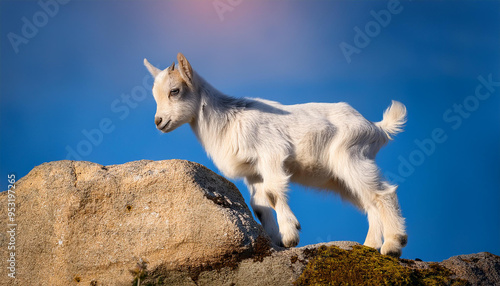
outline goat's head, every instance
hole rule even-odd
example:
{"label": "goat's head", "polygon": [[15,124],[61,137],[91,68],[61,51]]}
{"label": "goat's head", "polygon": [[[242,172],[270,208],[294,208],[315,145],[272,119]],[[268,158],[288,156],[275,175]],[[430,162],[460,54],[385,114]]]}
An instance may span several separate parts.
{"label": "goat's head", "polygon": [[165,133],[173,130],[185,123],[192,122],[196,116],[200,101],[199,96],[195,90],[193,79],[194,74],[190,64],[181,52],[177,55],[178,65],[176,69],[175,62],[168,68],[164,70],[160,70],[152,65],[144,58],[145,65],[154,78],[153,94],[157,105],[157,110],[155,116],[155,123],[158,129]]}

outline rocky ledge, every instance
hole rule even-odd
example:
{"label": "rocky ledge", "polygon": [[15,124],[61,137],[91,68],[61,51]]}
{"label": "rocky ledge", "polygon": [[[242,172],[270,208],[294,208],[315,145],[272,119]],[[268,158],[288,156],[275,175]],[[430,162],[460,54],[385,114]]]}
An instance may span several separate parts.
{"label": "rocky ledge", "polygon": [[[289,249],[273,246],[261,226],[254,219],[237,188],[230,182],[199,164],[181,160],[155,161],[141,160],[120,165],[104,166],[89,162],[71,161],[59,161],[42,164],[18,181],[10,194],[10,199],[15,202],[15,211],[0,207],[0,215],[4,221],[0,227],[1,285],[274,285],[500,285],[500,257],[489,253],[456,256],[439,263],[390,258],[354,242],[334,242]],[[3,205],[7,205],[9,194],[3,191],[0,196]]]}

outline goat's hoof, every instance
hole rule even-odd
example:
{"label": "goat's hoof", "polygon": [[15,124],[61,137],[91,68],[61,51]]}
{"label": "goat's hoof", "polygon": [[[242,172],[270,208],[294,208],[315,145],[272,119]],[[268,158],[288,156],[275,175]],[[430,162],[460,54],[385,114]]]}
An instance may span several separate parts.
{"label": "goat's hoof", "polygon": [[381,253],[381,254],[389,256],[396,258],[399,258],[401,256],[402,252],[401,248],[385,249],[384,250],[384,246],[382,246]]}
{"label": "goat's hoof", "polygon": [[402,249],[407,243],[407,235],[397,235],[395,238],[385,241],[381,249],[381,254],[391,256],[396,258],[400,257],[402,253]]}
{"label": "goat's hoof", "polygon": [[289,238],[287,239],[283,239],[282,242],[282,246],[286,248],[294,247],[298,245],[299,241],[299,237],[298,236],[296,237]]}
{"label": "goat's hoof", "polygon": [[300,238],[299,236],[300,224],[296,223],[291,225],[290,229],[281,234],[281,241],[283,246],[288,248],[290,247],[294,247],[298,245]]}

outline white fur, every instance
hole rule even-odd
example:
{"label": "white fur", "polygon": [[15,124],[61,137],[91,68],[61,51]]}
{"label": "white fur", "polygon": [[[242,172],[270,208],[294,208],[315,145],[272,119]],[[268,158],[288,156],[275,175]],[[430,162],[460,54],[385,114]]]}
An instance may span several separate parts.
{"label": "white fur", "polygon": [[[290,181],[321,189],[337,191],[342,198],[351,202],[368,214],[369,230],[364,244],[381,250],[382,254],[400,256],[402,247],[406,246],[406,237],[404,220],[401,214],[396,194],[397,187],[384,182],[374,160],[377,153],[395,134],[401,131],[406,119],[406,107],[395,100],[385,112],[381,122],[374,123],[367,120],[347,103],[312,103],[293,105],[284,105],[269,100],[244,98],[238,99],[227,96],[215,89],[196,73],[182,54],[178,54],[179,64],[161,71],[145,61],[146,66],[155,78],[153,92],[157,105],[155,121],[159,130],[168,132],[187,122],[218,168],[229,178],[244,178],[251,194],[251,206],[268,234],[276,244],[289,247],[298,245],[300,225],[287,203],[287,189]],[[273,217],[272,208],[276,211],[278,224]]]}

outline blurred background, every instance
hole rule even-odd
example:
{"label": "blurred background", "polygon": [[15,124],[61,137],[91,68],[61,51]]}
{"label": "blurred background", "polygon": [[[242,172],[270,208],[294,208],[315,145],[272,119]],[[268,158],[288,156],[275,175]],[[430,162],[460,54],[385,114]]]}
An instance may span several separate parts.
{"label": "blurred background", "polygon": [[[222,92],[237,97],[260,97],[288,104],[347,101],[370,121],[380,121],[383,111],[394,98],[407,106],[409,116],[405,132],[400,134],[379,153],[377,161],[382,171],[391,182],[400,185],[398,192],[403,213],[407,221],[409,242],[403,253],[404,258],[437,261],[456,255],[485,251],[500,254],[500,1],[411,2],[385,1],[257,1],[235,0],[193,1],[93,1],[43,0],[38,1],[0,1],[0,185],[2,192],[7,189],[9,173],[18,179],[43,162],[66,159],[90,161],[105,165],[119,164],[140,159],[160,160],[183,159],[198,162],[219,173],[187,125],[167,134],[161,134],[154,126],[155,103],[151,93],[152,79],[143,64],[144,57],[159,68],[167,68],[176,58],[178,52],[183,52],[196,71]],[[291,207],[302,225],[300,246],[334,240],[349,240],[363,242],[368,228],[366,216],[334,195],[293,185],[289,194]],[[236,184],[249,204],[248,191],[241,180],[234,180]]]}

